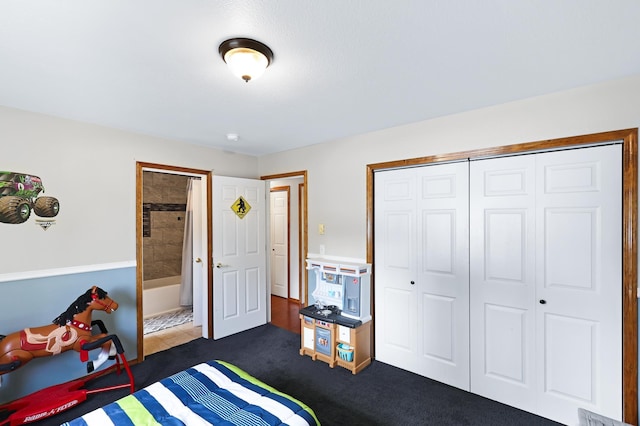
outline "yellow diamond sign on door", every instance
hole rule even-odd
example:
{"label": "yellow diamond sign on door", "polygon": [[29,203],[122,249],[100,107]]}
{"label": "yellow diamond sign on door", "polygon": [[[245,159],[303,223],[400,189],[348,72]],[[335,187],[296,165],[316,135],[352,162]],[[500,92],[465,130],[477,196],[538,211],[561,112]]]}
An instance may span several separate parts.
{"label": "yellow diamond sign on door", "polygon": [[248,213],[251,208],[251,207],[247,201],[241,196],[231,205],[231,209],[235,212],[238,217],[242,219]]}

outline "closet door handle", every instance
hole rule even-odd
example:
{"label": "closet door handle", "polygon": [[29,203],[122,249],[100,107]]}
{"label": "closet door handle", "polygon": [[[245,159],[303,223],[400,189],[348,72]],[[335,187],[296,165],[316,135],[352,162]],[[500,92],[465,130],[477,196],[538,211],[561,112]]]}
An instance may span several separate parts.
{"label": "closet door handle", "polygon": [[546,300],[542,299],[538,302],[541,304],[546,304],[547,303]]}
{"label": "closet door handle", "polygon": [[411,285],[415,285],[415,281],[411,280],[413,281],[410,281],[410,283]]}

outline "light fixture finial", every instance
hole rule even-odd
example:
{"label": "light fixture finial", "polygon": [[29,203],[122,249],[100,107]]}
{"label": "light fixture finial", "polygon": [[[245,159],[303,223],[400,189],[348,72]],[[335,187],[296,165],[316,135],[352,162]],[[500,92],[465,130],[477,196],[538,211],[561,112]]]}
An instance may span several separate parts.
{"label": "light fixture finial", "polygon": [[221,56],[233,73],[247,82],[255,79],[262,75],[267,67],[273,62],[273,53],[271,49],[262,43],[252,39],[244,38],[233,38],[225,41],[219,46],[219,52]]}

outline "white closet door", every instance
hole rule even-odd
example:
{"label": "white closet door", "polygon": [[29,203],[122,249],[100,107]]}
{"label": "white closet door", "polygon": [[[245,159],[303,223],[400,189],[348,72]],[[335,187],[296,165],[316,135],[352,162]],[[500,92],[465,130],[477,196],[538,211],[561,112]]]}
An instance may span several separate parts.
{"label": "white closet door", "polygon": [[470,163],[470,297],[472,302],[470,307],[471,325],[471,391],[487,397],[532,412],[531,401],[535,400],[535,364],[534,355],[535,333],[535,188],[534,184],[535,158],[532,154],[523,156],[474,161]]}
{"label": "white closet door", "polygon": [[416,207],[415,194],[416,182],[414,169],[402,169],[374,173],[375,207],[374,230],[376,239],[374,263],[375,267],[376,359],[409,371],[419,372],[417,341],[418,332],[417,307],[417,287],[410,282],[415,281],[416,259]]}
{"label": "white closet door", "polygon": [[468,209],[468,164],[458,163],[382,172],[375,174],[376,292],[376,359],[466,390],[469,388]]}
{"label": "white closet door", "polygon": [[606,146],[543,154],[537,157],[537,250],[536,254],[537,322],[538,332],[535,346],[538,376],[538,414],[567,424],[577,424],[577,408],[581,407],[618,420],[622,420],[622,296],[622,232],[621,145]]}
{"label": "white closet door", "polygon": [[621,387],[621,263],[621,153],[618,145],[478,161],[471,163],[471,337],[471,391],[569,425],[578,424],[577,410],[580,406],[620,421],[622,414]]}

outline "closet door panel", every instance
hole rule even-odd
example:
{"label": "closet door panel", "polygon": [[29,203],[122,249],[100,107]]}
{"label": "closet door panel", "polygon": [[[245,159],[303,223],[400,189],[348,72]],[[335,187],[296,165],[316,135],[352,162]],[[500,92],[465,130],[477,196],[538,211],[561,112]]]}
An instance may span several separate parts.
{"label": "closet door panel", "polygon": [[525,385],[526,373],[526,357],[524,351],[526,347],[526,310],[511,307],[502,305],[486,304],[484,313],[485,327],[484,345],[486,349],[485,360],[485,375],[499,381],[506,381],[520,386]]}
{"label": "closet door panel", "polygon": [[400,354],[400,358],[405,357],[411,357],[415,350],[415,334],[414,318],[412,318],[414,311],[413,304],[414,292],[388,287],[384,292],[385,306],[385,311],[394,313],[383,323],[385,328],[384,333],[385,338],[384,342],[385,346],[392,348],[396,352]]}
{"label": "closet door panel", "polygon": [[419,213],[417,226],[420,261],[417,266],[416,283],[420,298],[417,308],[422,331],[419,336],[420,374],[465,390],[469,390],[469,311],[468,276],[468,163],[456,163],[416,168],[418,186],[416,208]]}
{"label": "closet door panel", "polygon": [[527,209],[509,209],[503,208],[501,209],[486,209],[484,221],[485,255],[485,280],[492,282],[510,283],[518,291],[525,284],[524,277],[526,262],[526,234],[525,229],[527,221]]}
{"label": "closet door panel", "polygon": [[538,154],[537,159],[537,199],[538,245],[536,278],[537,284],[537,300],[546,302],[539,303],[537,311],[539,328],[536,359],[540,373],[539,390],[539,414],[570,424],[579,406],[618,420],[622,418],[622,403],[620,391],[622,387],[622,352],[621,248],[621,145],[610,145],[576,150]]}
{"label": "closet door panel", "polygon": [[[454,328],[455,320],[456,298],[433,293],[433,291],[423,291],[420,305],[422,313],[422,321],[423,329],[420,339],[423,343],[422,356],[440,362],[454,364],[456,361],[454,357],[455,332]],[[424,210],[422,220],[424,233],[422,254],[423,274],[441,274],[450,276],[454,274],[455,258],[454,254],[456,225],[455,210],[446,210],[440,211]]]}
{"label": "closet door panel", "polygon": [[544,273],[544,287],[554,287],[578,290],[593,290],[596,284],[595,275],[597,249],[598,233],[599,212],[597,208],[544,208],[544,260],[545,264]]}
{"label": "closet door panel", "polygon": [[534,349],[535,339],[535,188],[534,183],[535,163],[533,155],[474,161],[470,162],[470,273],[471,391],[525,410],[535,411],[535,373]]}
{"label": "closet door panel", "polygon": [[455,258],[456,211],[451,209],[437,211],[431,210],[424,210],[422,220],[424,232],[423,249],[423,265],[424,273],[443,274],[450,275],[454,275]]}
{"label": "closet door panel", "polygon": [[418,294],[416,286],[410,284],[411,280],[415,279],[413,271],[415,262],[413,258],[415,252],[412,248],[414,243],[415,227],[413,210],[397,210],[383,212],[380,229],[385,237],[385,244],[381,245],[379,252],[380,258],[384,260],[380,263],[382,271],[378,276],[385,284],[380,292],[376,291],[376,311],[385,320],[380,323],[382,334],[378,336],[381,340],[381,351],[377,353],[377,358],[384,362],[396,365],[400,364],[410,371],[416,371],[417,355],[417,340],[418,324],[416,308]]}
{"label": "closet door panel", "polygon": [[468,164],[458,163],[380,172],[375,173],[375,217],[374,230],[376,238],[375,260],[376,310],[376,359],[466,390],[469,386],[468,247]]}
{"label": "closet door panel", "polygon": [[416,258],[416,223],[415,200],[416,185],[415,172],[409,169],[375,173],[375,233],[376,237],[375,264],[376,348],[376,359],[383,362],[414,372],[418,372],[418,345],[419,321],[417,315],[418,291],[416,286],[410,283],[415,280]]}
{"label": "closet door panel", "polygon": [[423,314],[422,321],[423,327],[421,339],[423,343],[423,349],[422,356],[440,362],[451,364],[456,363],[455,354],[455,335],[453,327],[455,323],[455,298],[439,296],[430,294],[424,294],[421,305]]}
{"label": "closet door panel", "polygon": [[620,391],[622,367],[621,362],[621,207],[620,146],[612,145],[471,162],[470,197],[471,219],[471,391],[567,424],[577,424],[577,408],[584,408],[620,420],[622,407]]}
{"label": "closet door panel", "polygon": [[546,368],[544,372],[545,392],[558,398],[569,399],[582,403],[593,403],[597,384],[594,380],[593,367],[595,362],[594,355],[594,348],[598,343],[595,338],[599,333],[596,322],[564,315],[545,314],[543,327],[545,338],[545,354]]}

